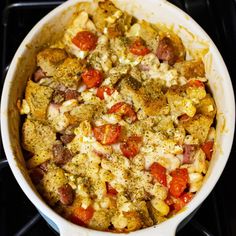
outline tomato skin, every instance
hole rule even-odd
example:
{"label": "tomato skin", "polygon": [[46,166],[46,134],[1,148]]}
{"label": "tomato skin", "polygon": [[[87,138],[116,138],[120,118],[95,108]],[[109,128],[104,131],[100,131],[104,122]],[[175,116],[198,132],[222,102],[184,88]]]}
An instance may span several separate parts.
{"label": "tomato skin", "polygon": [[107,144],[107,145],[116,143],[119,140],[121,132],[121,126],[118,124],[105,124],[105,125],[94,127],[93,131],[95,136],[96,140],[103,144]]}
{"label": "tomato skin", "polygon": [[101,83],[103,79],[102,73],[99,71],[95,69],[89,69],[85,71],[84,71],[81,76],[82,76],[83,81],[86,85],[89,88],[98,87]]}
{"label": "tomato skin", "polygon": [[155,162],[151,165],[150,170],[150,171],[155,180],[156,180],[160,183],[165,186],[167,186],[166,168],[159,164],[160,163]]}
{"label": "tomato skin", "polygon": [[132,158],[138,154],[139,152],[142,140],[142,138],[137,136],[134,136],[130,137],[124,142],[120,145],[120,148],[124,156],[126,156],[128,158]]}
{"label": "tomato skin", "polygon": [[107,194],[111,196],[116,196],[118,192],[117,192],[115,188],[113,188],[107,181],[106,184]]}
{"label": "tomato skin", "polygon": [[190,80],[190,82],[189,80],[187,84],[191,87],[201,88],[205,88],[205,87],[204,83],[199,80]]}
{"label": "tomato skin", "polygon": [[93,216],[94,212],[94,210],[92,206],[89,206],[89,207],[85,209],[81,207],[79,207],[75,208],[70,218],[71,222],[72,222],[78,225],[85,226],[87,225]]}
{"label": "tomato skin", "polygon": [[182,168],[182,169],[179,168],[172,172],[171,173],[172,179],[170,183],[170,188],[169,190],[171,195],[177,198],[181,196],[182,192],[183,193],[187,186],[188,180],[188,172],[186,168]]}
{"label": "tomato skin", "polygon": [[143,56],[149,53],[150,51],[144,44],[143,40],[140,38],[136,38],[138,39],[135,39],[133,43],[129,46],[131,47],[129,48],[131,53],[138,56]]}
{"label": "tomato skin", "polygon": [[123,117],[127,117],[131,119],[131,122],[133,122],[137,120],[137,116],[135,111],[133,110],[132,106],[124,102],[121,102],[117,103],[110,108],[107,113],[110,114],[115,113],[122,116]]}
{"label": "tomato skin", "polygon": [[174,208],[176,212],[177,212],[183,208],[186,204],[190,202],[194,195],[191,193],[185,193],[177,199],[176,200],[174,204]]}
{"label": "tomato skin", "polygon": [[96,96],[100,98],[102,101],[104,98],[104,93],[105,93],[110,96],[111,95],[112,95],[115,90],[115,89],[104,86],[100,87],[99,87],[97,91]]}
{"label": "tomato skin", "polygon": [[208,160],[210,161],[212,157],[214,142],[213,140],[209,140],[202,144],[201,148],[204,152],[206,156],[207,160]]}
{"label": "tomato skin", "polygon": [[95,49],[98,39],[98,37],[93,33],[89,31],[79,31],[73,39],[72,37],[72,43],[82,50],[83,51],[89,51]]}

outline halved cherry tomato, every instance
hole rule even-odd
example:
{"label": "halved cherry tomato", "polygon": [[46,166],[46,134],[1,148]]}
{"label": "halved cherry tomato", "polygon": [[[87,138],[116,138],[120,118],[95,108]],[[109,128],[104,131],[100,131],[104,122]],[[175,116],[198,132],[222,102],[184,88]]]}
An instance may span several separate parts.
{"label": "halved cherry tomato", "polygon": [[182,168],[182,169],[179,168],[172,172],[171,173],[172,179],[170,183],[170,188],[169,190],[171,195],[177,198],[181,196],[182,192],[183,193],[187,186],[188,180],[188,172],[186,168]]}
{"label": "halved cherry tomato", "polygon": [[205,87],[204,83],[199,80],[190,80],[190,82],[189,80],[187,84],[191,87],[195,87],[200,88],[200,87],[204,88]]}
{"label": "halved cherry tomato", "polygon": [[126,158],[131,158],[138,154],[139,151],[141,146],[142,138],[137,136],[134,136],[130,137],[124,142],[120,145],[120,148],[124,156],[128,157]]}
{"label": "halved cherry tomato", "polygon": [[117,192],[115,188],[113,188],[107,181],[106,184],[107,194],[112,196],[116,196],[118,192]]}
{"label": "halved cherry tomato", "polygon": [[121,132],[121,126],[118,124],[105,124],[107,125],[98,126],[93,129],[96,140],[103,144],[111,144],[116,143],[119,139]]}
{"label": "halved cherry tomato", "polygon": [[150,170],[150,171],[155,180],[157,180],[157,181],[165,186],[167,186],[166,168],[159,164],[160,163],[155,162],[151,165]]}
{"label": "halved cherry tomato", "polygon": [[102,101],[104,98],[104,93],[105,93],[110,96],[111,94],[112,96],[112,93],[116,90],[114,89],[109,87],[104,86],[100,87],[99,87],[96,94]]}
{"label": "halved cherry tomato", "polygon": [[97,87],[100,85],[103,79],[102,73],[98,70],[94,69],[90,69],[85,71],[84,71],[81,76],[82,76],[83,82],[85,83],[88,88]]}
{"label": "halved cherry tomato", "polygon": [[79,48],[84,51],[89,51],[95,49],[97,43],[98,37],[93,33],[89,31],[79,31],[73,39],[72,37],[72,43],[76,45]]}
{"label": "halved cherry tomato", "polygon": [[202,144],[201,148],[204,152],[206,156],[207,160],[208,160],[210,161],[212,157],[213,149],[214,142],[213,140],[209,140]]}
{"label": "halved cherry tomato", "polygon": [[70,218],[71,222],[72,222],[74,223],[82,226],[86,226],[89,222],[93,216],[94,212],[94,210],[92,206],[89,206],[89,207],[85,209],[81,207],[79,207],[75,208]]}
{"label": "halved cherry tomato", "polygon": [[174,204],[174,208],[176,212],[177,212],[183,208],[186,204],[190,202],[194,195],[191,193],[184,193],[183,195],[176,199],[176,202]]}
{"label": "halved cherry tomato", "polygon": [[131,119],[131,123],[132,122],[136,121],[137,117],[135,112],[132,107],[132,106],[124,102],[121,102],[117,103],[110,108],[107,113],[110,114],[115,113],[122,116],[123,117],[127,117]]}
{"label": "halved cherry tomato", "polygon": [[136,38],[138,39],[135,39],[133,43],[130,46],[130,52],[134,54],[134,55],[143,56],[149,53],[150,51],[145,45],[143,40],[140,38]]}

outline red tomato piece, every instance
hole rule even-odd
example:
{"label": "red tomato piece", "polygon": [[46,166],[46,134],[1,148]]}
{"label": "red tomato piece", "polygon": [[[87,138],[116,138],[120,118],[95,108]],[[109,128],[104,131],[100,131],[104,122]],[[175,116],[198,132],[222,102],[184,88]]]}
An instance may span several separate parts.
{"label": "red tomato piece", "polygon": [[121,126],[117,124],[107,124],[105,125],[94,127],[93,131],[95,136],[96,140],[103,144],[112,144],[116,143],[119,139],[121,132]]}
{"label": "red tomato piece", "polygon": [[135,55],[139,56],[143,56],[149,53],[150,51],[145,45],[143,40],[141,38],[137,38],[137,40],[136,38],[132,44],[131,44],[129,49],[131,50],[129,51]]}
{"label": "red tomato piece", "polygon": [[201,148],[204,152],[206,156],[207,160],[208,160],[210,161],[212,157],[213,149],[214,142],[213,140],[209,140],[202,144]]}
{"label": "red tomato piece", "polygon": [[174,208],[176,212],[177,212],[183,208],[186,204],[190,202],[194,195],[191,193],[184,193],[183,195],[176,199],[175,203],[174,204]]}
{"label": "red tomato piece", "polygon": [[190,87],[203,88],[205,87],[204,83],[199,80],[192,80],[188,81],[188,84]]}
{"label": "red tomato piece", "polygon": [[142,138],[137,136],[134,136],[130,137],[124,142],[120,145],[120,148],[124,156],[128,157],[126,158],[131,158],[137,155],[139,152],[141,146]]}
{"label": "red tomato piece", "polygon": [[155,162],[151,165],[150,170],[150,171],[155,180],[156,180],[160,183],[165,186],[167,186],[166,168],[159,164],[160,163]]}
{"label": "red tomato piece", "polygon": [[171,173],[172,179],[170,183],[170,188],[169,190],[171,195],[177,198],[181,196],[182,192],[183,193],[187,186],[188,180],[188,172],[186,168],[182,168],[182,169],[179,168],[172,172]]}
{"label": "red tomato piece", "polygon": [[85,83],[88,88],[97,87],[100,85],[103,79],[102,73],[98,70],[94,69],[89,69],[82,73],[82,76],[81,74],[84,83]]}
{"label": "red tomato piece", "polygon": [[99,87],[96,94],[98,98],[99,97],[102,101],[104,98],[104,93],[105,93],[110,96],[111,94],[112,96],[112,94],[115,90],[115,89],[104,86],[100,87]]}
{"label": "red tomato piece", "polygon": [[95,49],[98,39],[98,37],[93,33],[89,31],[79,31],[73,39],[72,37],[72,43],[76,45],[79,48],[84,51],[89,51]]}
{"label": "red tomato piece", "polygon": [[131,119],[131,122],[133,122],[137,120],[136,112],[133,110],[132,106],[124,102],[120,102],[118,103],[117,103],[110,108],[107,113],[110,114],[115,113],[122,116],[123,117],[127,117]]}
{"label": "red tomato piece", "polygon": [[86,226],[89,222],[93,216],[94,212],[94,210],[92,206],[89,206],[89,207],[85,209],[81,207],[78,207],[74,209],[73,213],[70,218],[71,222],[73,222],[74,223],[82,226]]}
{"label": "red tomato piece", "polygon": [[106,184],[107,194],[112,196],[116,196],[118,192],[117,192],[115,188],[113,188],[107,181]]}

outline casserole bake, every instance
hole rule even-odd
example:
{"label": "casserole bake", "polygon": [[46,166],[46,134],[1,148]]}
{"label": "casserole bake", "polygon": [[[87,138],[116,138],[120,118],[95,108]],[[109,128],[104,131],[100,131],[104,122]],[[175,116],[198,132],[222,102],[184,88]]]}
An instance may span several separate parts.
{"label": "casserole bake", "polygon": [[[222,122],[221,118],[219,118],[218,127],[222,126],[221,125],[221,121]],[[15,126],[11,126],[12,129],[13,127],[12,131],[18,126],[16,124],[12,124],[17,126],[14,127]],[[168,6],[168,4],[166,5],[162,3],[161,5],[160,3],[160,7],[163,6]],[[176,220],[177,219],[179,215],[183,215],[183,212],[181,213],[180,214],[176,216]],[[14,91],[14,89],[12,89],[13,94],[14,92],[18,92],[19,95],[19,92],[18,91]],[[29,50],[32,50],[32,47],[31,49],[29,44],[28,46]],[[161,226],[165,224],[164,223],[162,224],[161,224],[159,229],[161,229]],[[216,91],[213,91],[214,96],[216,93]],[[12,109],[13,113],[10,115],[14,115],[14,111]],[[18,154],[17,152],[18,150],[16,151],[16,149],[13,150],[17,153],[16,154]],[[20,62],[23,63],[20,65],[24,65],[24,62]],[[167,222],[171,222],[172,219],[171,219]],[[48,27],[46,28],[52,30],[51,29],[50,27],[48,28]],[[209,77],[210,82],[211,84],[211,80],[210,80],[211,78]],[[17,80],[20,76],[16,78]],[[208,70],[209,72],[209,68],[207,68]],[[224,112],[224,114],[228,114],[226,113]],[[187,212],[188,208],[187,210],[184,212]],[[193,201],[194,203],[195,198]],[[27,70],[27,68],[24,69]],[[222,107],[220,106],[219,106],[220,108]],[[231,129],[230,129],[231,131],[233,130]],[[201,192],[202,191],[198,192],[201,193]],[[44,33],[46,32],[45,30]],[[209,60],[207,57],[206,58]],[[212,88],[214,89],[213,86]],[[217,98],[216,101],[217,103]],[[142,232],[141,230],[140,233]],[[212,69],[211,67],[210,69]],[[215,76],[214,78],[216,78]],[[214,63],[213,64],[214,66]],[[230,93],[229,94],[230,96]]]}

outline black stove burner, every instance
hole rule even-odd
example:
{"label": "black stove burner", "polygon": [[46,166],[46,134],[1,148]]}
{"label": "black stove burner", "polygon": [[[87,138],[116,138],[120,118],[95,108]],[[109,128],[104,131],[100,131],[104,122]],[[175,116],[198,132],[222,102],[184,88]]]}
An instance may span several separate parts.
{"label": "black stove burner", "polygon": [[[177,232],[176,236],[236,236],[236,205],[234,196],[232,192],[233,184],[231,185],[236,176],[236,160],[233,158],[236,153],[235,143],[230,158],[222,176],[215,188],[199,209],[192,219],[181,229]],[[40,215],[37,210],[23,193],[13,176],[8,166],[0,139],[0,200],[1,204],[0,211],[0,236],[35,236],[42,235],[53,236],[58,235],[46,222]],[[230,0],[225,1],[219,0],[169,0],[173,3],[191,15],[206,31],[214,41],[220,50],[228,67],[232,79],[236,74],[236,0]],[[17,0],[0,0],[0,9],[2,9],[2,23],[0,33],[1,45],[0,49],[1,65],[0,71],[4,79],[9,63],[20,43],[33,26],[45,15],[64,1],[46,1],[34,0],[30,1],[24,0],[17,2]],[[1,90],[4,80],[2,78],[0,88]],[[236,82],[232,80],[234,88],[236,88]]]}

